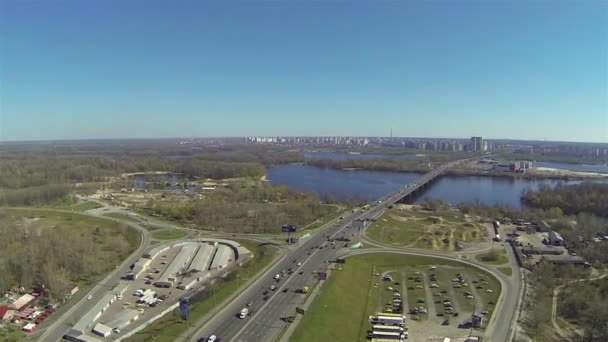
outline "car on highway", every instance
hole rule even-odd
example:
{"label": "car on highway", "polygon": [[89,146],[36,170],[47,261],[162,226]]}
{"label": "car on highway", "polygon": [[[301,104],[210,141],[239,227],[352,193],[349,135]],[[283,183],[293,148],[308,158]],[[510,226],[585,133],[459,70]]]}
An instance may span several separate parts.
{"label": "car on highway", "polygon": [[88,295],[87,298],[88,300],[92,299],[93,296],[92,295]]}
{"label": "car on highway", "polygon": [[273,285],[271,285],[270,288],[271,291],[275,291],[276,287]]}
{"label": "car on highway", "polygon": [[278,281],[280,278],[280,274],[276,274],[274,277],[274,279]]}
{"label": "car on highway", "polygon": [[219,342],[219,340],[215,335],[211,335],[207,340],[207,342]]}
{"label": "car on highway", "polygon": [[298,261],[297,266],[301,266],[302,264],[303,263],[299,262]]}

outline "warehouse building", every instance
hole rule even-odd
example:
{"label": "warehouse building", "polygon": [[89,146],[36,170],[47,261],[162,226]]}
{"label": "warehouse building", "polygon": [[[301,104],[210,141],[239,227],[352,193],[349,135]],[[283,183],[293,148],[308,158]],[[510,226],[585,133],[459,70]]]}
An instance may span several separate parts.
{"label": "warehouse building", "polygon": [[211,265],[210,270],[220,270],[226,267],[230,261],[232,261],[233,252],[231,248],[227,245],[219,244]]}
{"label": "warehouse building", "polygon": [[552,230],[549,232],[547,244],[554,246],[563,246],[564,244],[564,240],[560,234]]}
{"label": "warehouse building", "polygon": [[151,262],[151,259],[141,258],[134,264],[134,266],[131,271],[127,276],[127,279],[132,280],[134,280],[140,277],[147,269]]}
{"label": "warehouse building", "polygon": [[579,256],[565,255],[546,255],[541,258],[541,262],[546,262],[557,265],[578,265],[587,267],[591,265],[583,258]]}
{"label": "warehouse building", "polygon": [[143,255],[144,258],[151,259],[151,260],[156,258],[160,254],[165,252],[171,248],[171,246],[160,246],[151,250],[147,253]]}
{"label": "warehouse building", "polygon": [[139,318],[139,311],[132,309],[125,309],[113,317],[112,321],[105,323],[104,325],[109,327],[113,329],[123,329],[135,321]]}
{"label": "warehouse building", "polygon": [[196,255],[193,259],[188,268],[188,270],[201,272],[209,270],[209,265],[213,256],[214,249],[215,249],[212,245],[206,244],[202,244],[199,248]]}
{"label": "warehouse building", "polygon": [[189,263],[197,249],[195,243],[191,243],[183,246],[168,266],[161,276],[157,282],[155,282],[155,286],[159,287],[163,287],[167,288],[172,287],[177,279],[177,275],[181,273],[181,272]]}
{"label": "warehouse building", "polygon": [[561,248],[557,248],[549,246],[546,247],[530,247],[524,248],[523,247],[522,252],[527,255],[560,255],[564,253],[564,250]]}
{"label": "warehouse building", "polygon": [[92,331],[95,334],[103,337],[107,337],[112,333],[112,329],[109,327],[100,323],[97,323],[94,327]]}
{"label": "warehouse building", "polygon": [[75,324],[67,335],[67,336],[72,337],[71,341],[82,341],[78,339],[84,335],[91,330],[95,322],[110,305],[114,302],[116,298],[116,294],[112,293],[107,293],[100,301],[96,303],[94,307],[81,317],[81,319]]}

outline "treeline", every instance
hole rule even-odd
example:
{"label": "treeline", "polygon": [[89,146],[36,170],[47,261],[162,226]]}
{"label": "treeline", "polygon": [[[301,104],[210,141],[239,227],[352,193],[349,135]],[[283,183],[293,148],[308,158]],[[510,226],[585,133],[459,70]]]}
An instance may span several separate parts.
{"label": "treeline", "polygon": [[134,145],[109,142],[101,142],[94,144],[90,142],[50,145],[4,145],[0,147],[0,205],[32,205],[48,203],[64,196],[67,189],[77,183],[103,182],[122,173],[129,173],[151,171],[163,171],[187,174],[191,176],[217,179],[241,177],[261,178],[264,174],[267,166],[284,163],[300,162],[304,160],[303,153],[257,147],[235,145],[231,146],[214,146],[195,149],[192,145],[187,148],[177,145],[165,145],[161,142],[154,141],[147,145],[139,141]]}
{"label": "treeline", "polygon": [[558,207],[568,214],[576,214],[582,212],[588,212],[602,216],[608,216],[608,183],[586,182],[574,185],[558,185],[552,188],[548,187],[543,187],[536,191],[527,191],[523,194],[523,198],[527,204],[533,207],[547,209],[547,208]]}
{"label": "treeline", "polygon": [[[311,159],[306,161],[306,165],[310,165],[324,168],[339,169],[361,169],[379,171],[412,172],[429,172],[429,161],[389,159],[354,159],[342,160],[320,159]],[[431,163],[431,168],[436,166],[437,162]]]}
{"label": "treeline", "polygon": [[173,172],[184,173],[190,176],[216,179],[235,178],[239,177],[260,178],[265,174],[266,170],[262,164],[254,162],[229,162],[204,160],[196,158],[184,161],[174,167]]}
{"label": "treeline", "polygon": [[138,234],[128,228],[113,223],[109,226],[95,226],[89,222],[80,221],[76,218],[65,217],[68,221],[53,218],[47,221],[44,216],[35,218],[18,216],[6,211],[0,211],[0,292],[15,286],[30,288],[43,284],[51,297],[57,300],[64,299],[69,281],[90,281],[117,265],[137,243]]}
{"label": "treeline", "polygon": [[19,189],[10,189],[4,190],[0,189],[0,206],[28,206],[45,204],[63,198],[70,193],[72,186],[65,184],[48,184],[50,185],[45,185],[30,187]]}
{"label": "treeline", "polygon": [[608,341],[608,279],[604,278],[596,281],[576,283],[570,286],[565,286],[559,296],[558,301],[558,313],[569,321],[574,322],[579,326],[583,328],[584,332],[581,341]]}
{"label": "treeline", "polygon": [[258,186],[232,185],[228,188],[219,190],[202,199],[187,202],[157,201],[151,200],[146,207],[154,213],[177,220],[189,222],[202,229],[226,232],[253,233],[277,233],[283,224],[294,224],[301,227],[310,223],[335,211],[334,207],[321,204],[318,197],[313,194],[297,192],[283,186],[272,186],[264,184]]}
{"label": "treeline", "polygon": [[572,280],[589,278],[589,270],[586,268],[577,267],[570,265],[554,265],[543,263],[530,275],[527,282],[529,290],[526,290],[526,297],[522,305],[525,313],[522,317],[525,330],[534,341],[553,341],[555,333],[551,321],[551,314],[553,290],[556,287]]}

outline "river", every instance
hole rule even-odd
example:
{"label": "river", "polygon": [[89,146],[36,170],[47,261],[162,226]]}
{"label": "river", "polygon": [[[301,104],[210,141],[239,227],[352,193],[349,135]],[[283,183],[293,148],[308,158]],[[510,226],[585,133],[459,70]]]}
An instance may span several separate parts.
{"label": "river", "polygon": [[[267,173],[267,179],[271,184],[280,185],[287,185],[298,190],[317,193],[321,198],[326,198],[330,193],[341,199],[350,198],[358,198],[372,201],[409,183],[421,175],[410,173],[370,171],[347,171],[332,169],[325,169],[311,166],[295,164],[272,166]],[[560,183],[573,184],[581,181],[543,180],[538,180],[504,177],[458,176],[443,176],[429,187],[416,201],[423,201],[426,196],[431,196],[436,199],[442,199],[453,205],[466,202],[477,202],[491,206],[498,204],[505,205],[515,208],[522,208],[521,195],[524,189],[537,189],[542,184],[553,186]]]}

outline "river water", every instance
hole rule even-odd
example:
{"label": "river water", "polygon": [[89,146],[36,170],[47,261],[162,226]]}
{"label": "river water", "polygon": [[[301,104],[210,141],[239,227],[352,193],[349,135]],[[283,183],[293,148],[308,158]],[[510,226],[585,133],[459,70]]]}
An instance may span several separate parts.
{"label": "river water", "polygon": [[[287,185],[298,190],[317,193],[323,199],[332,194],[341,199],[355,198],[372,201],[386,194],[394,191],[417,178],[421,174],[411,173],[368,171],[347,171],[332,169],[325,169],[312,166],[296,164],[274,166],[268,169],[267,178],[271,184],[280,185]],[[491,206],[498,204],[518,208],[522,208],[521,195],[523,190],[528,189],[536,190],[542,184],[553,186],[557,184],[574,184],[580,181],[544,180],[537,180],[501,177],[457,176],[443,176],[429,187],[416,201],[423,201],[426,196],[431,196],[436,199],[442,199],[453,205],[466,202],[477,202]]]}

